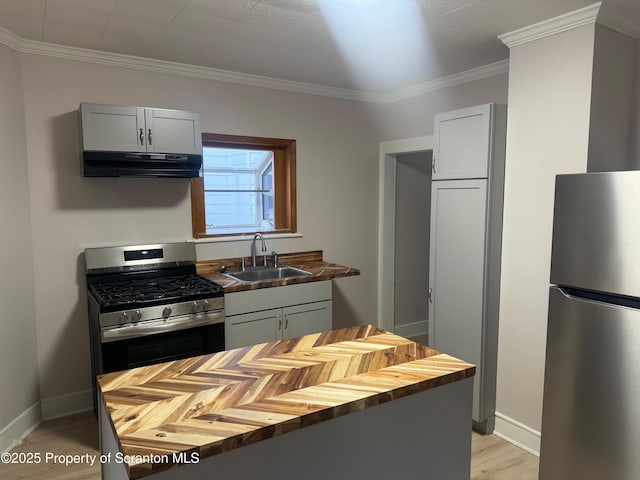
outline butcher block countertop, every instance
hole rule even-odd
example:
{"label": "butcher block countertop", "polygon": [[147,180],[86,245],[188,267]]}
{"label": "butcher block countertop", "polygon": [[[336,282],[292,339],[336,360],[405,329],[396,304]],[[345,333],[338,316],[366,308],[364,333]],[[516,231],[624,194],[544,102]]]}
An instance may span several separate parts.
{"label": "butcher block countertop", "polygon": [[[124,456],[133,458],[125,466],[131,479],[143,477],[174,466],[171,462],[174,453],[198,454],[201,461],[205,458],[413,394],[471,377],[475,374],[475,366],[372,326],[361,326],[316,334],[103,375],[99,377],[99,386],[120,450]],[[147,463],[143,459],[167,456],[167,461]]]}
{"label": "butcher block countertop", "polygon": [[[342,277],[360,275],[360,271],[355,268],[336,264],[324,261],[322,250],[291,253],[283,253],[279,255],[279,266],[291,266],[308,272],[312,275],[271,280],[244,282],[234,279],[220,273],[223,268],[228,272],[241,271],[241,258],[236,258],[209,260],[197,262],[197,273],[206,277],[224,287],[225,293],[229,293],[278,286],[327,280]],[[267,266],[273,266],[273,257],[267,256]],[[245,263],[247,267],[251,266],[251,257],[245,257]],[[260,267],[264,258],[258,255],[257,263]]]}

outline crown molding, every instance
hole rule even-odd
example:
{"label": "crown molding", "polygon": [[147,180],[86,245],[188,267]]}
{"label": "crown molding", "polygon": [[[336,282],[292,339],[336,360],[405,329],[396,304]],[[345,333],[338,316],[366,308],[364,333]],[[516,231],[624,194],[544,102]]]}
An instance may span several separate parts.
{"label": "crown molding", "polygon": [[23,39],[19,36],[8,30],[0,26],[0,43],[19,52],[21,49],[23,43]]}
{"label": "crown molding", "polygon": [[519,29],[497,36],[506,46],[510,48],[566,31],[586,25],[595,23],[601,6],[601,1],[586,7]]}
{"label": "crown molding", "polygon": [[0,26],[0,43],[5,45],[19,52],[94,63],[109,65],[218,81],[233,84],[258,87],[303,94],[314,95],[379,104],[387,104],[411,98],[438,90],[508,72],[508,59],[498,62],[388,93],[379,93],[337,88],[320,85],[236,72],[214,68],[128,55],[54,44],[24,39]]}
{"label": "crown molding", "polygon": [[378,103],[387,104],[416,97],[442,89],[459,85],[506,73],[508,72],[509,66],[509,60],[505,59],[497,62],[472,69],[413,86],[403,89],[379,95]]}
{"label": "crown molding", "polygon": [[24,39],[21,45],[20,52],[81,61],[143,70],[218,81],[240,85],[251,86],[308,94],[371,102],[376,100],[377,95],[365,92],[330,87],[263,76],[241,73],[208,67],[187,64],[116,53],[93,50],[47,43]]}

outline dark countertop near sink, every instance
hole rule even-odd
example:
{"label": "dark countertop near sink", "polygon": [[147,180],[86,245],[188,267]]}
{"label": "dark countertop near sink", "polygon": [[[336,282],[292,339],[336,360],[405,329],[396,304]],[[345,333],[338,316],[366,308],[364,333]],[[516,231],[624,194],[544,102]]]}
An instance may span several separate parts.
{"label": "dark countertop near sink", "polygon": [[[223,286],[225,293],[229,293],[263,288],[327,280],[342,277],[360,275],[360,270],[352,267],[344,266],[324,261],[322,250],[304,252],[286,253],[279,254],[279,266],[291,266],[308,272],[312,275],[285,278],[265,281],[245,282],[233,279],[219,272],[226,266],[226,272],[232,272],[241,270],[241,258],[234,258],[197,261],[197,273]],[[267,256],[267,266],[273,266],[273,256]],[[245,265],[251,265],[251,257],[245,257]],[[258,256],[258,266],[262,265],[263,256]]]}

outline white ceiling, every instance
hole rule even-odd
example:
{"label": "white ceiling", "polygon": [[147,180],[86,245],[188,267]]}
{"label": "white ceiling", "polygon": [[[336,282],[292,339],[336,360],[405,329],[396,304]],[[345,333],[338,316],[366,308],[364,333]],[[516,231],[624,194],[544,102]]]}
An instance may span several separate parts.
{"label": "white ceiling", "polygon": [[[376,93],[391,92],[506,59],[509,51],[496,36],[593,4],[593,0],[0,0],[0,25],[24,39],[170,61],[337,88]],[[608,2],[636,4],[639,0],[604,0]]]}

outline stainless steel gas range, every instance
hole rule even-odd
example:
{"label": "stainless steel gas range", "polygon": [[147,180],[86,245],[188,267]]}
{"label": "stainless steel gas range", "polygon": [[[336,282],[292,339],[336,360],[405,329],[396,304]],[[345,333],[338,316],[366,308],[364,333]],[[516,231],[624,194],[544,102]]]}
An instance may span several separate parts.
{"label": "stainless steel gas range", "polygon": [[85,249],[85,254],[94,395],[95,402],[96,375],[121,370],[215,352],[224,350],[224,292],[221,286],[196,273],[196,255],[194,242],[94,248]]}

